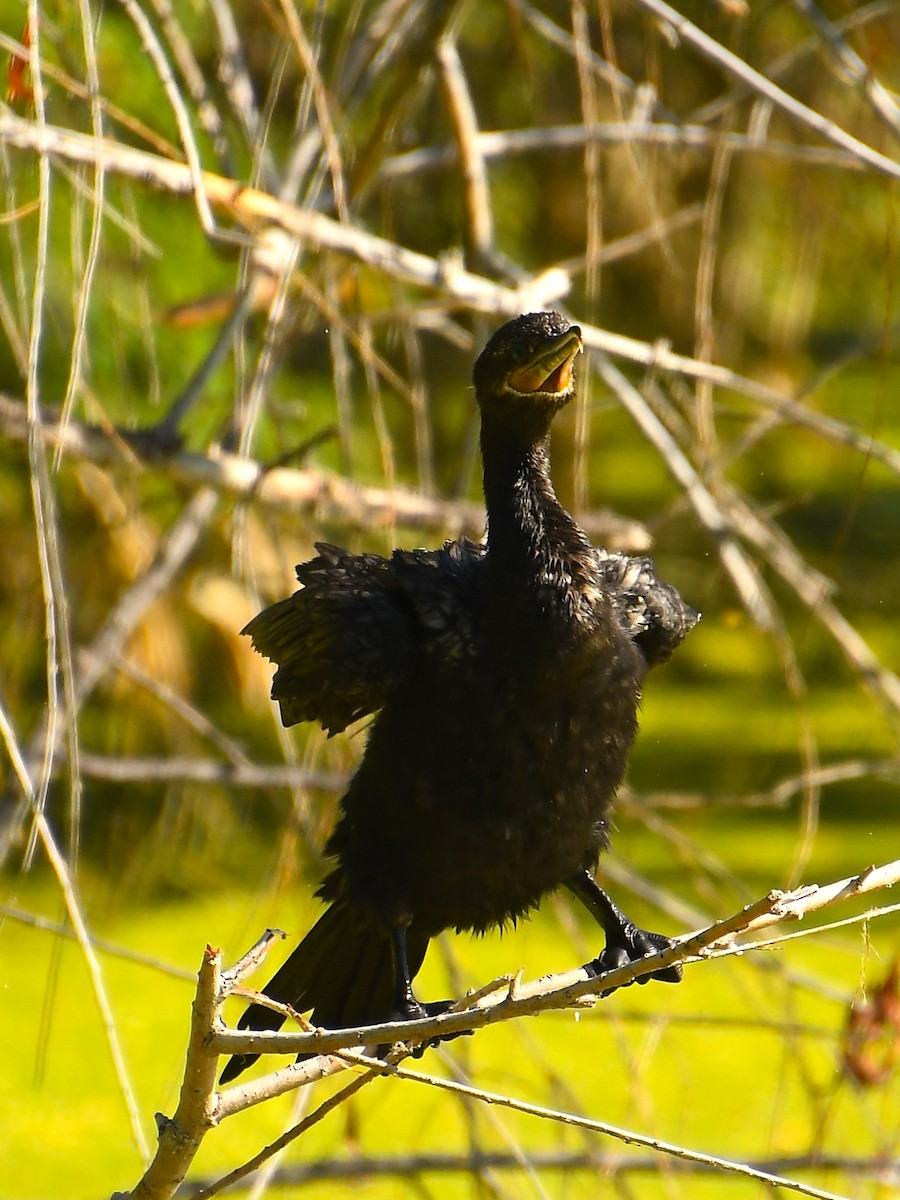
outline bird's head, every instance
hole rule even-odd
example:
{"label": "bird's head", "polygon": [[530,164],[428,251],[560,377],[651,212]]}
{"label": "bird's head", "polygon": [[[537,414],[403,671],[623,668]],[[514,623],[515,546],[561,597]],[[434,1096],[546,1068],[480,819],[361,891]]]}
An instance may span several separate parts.
{"label": "bird's head", "polygon": [[582,348],[581,331],[560,314],[553,312],[537,312],[520,316],[503,325],[490,339],[475,364],[474,377],[476,396],[484,418],[502,414],[509,420],[525,420],[526,412],[548,424],[554,412],[568,402],[574,392],[574,360]]}

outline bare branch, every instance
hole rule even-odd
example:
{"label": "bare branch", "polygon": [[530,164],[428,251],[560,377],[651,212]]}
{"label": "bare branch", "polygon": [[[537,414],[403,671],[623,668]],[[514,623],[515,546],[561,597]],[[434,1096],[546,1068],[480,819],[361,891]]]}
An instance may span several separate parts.
{"label": "bare branch", "polygon": [[344,773],[322,771],[287,765],[224,761],[209,759],[178,757],[165,758],[106,756],[83,752],[79,760],[83,777],[123,783],[145,782],[166,783],[180,782],[214,784],[245,789],[260,789],[301,787],[337,793],[346,787],[349,777]]}
{"label": "bare branch", "polygon": [[670,948],[606,973],[600,980],[581,969],[520,986],[512,996],[508,985],[502,985],[469,1008],[407,1022],[393,1022],[332,1032],[319,1029],[311,1033],[251,1033],[226,1029],[215,1034],[212,1043],[222,1053],[256,1053],[277,1051],[292,1054],[327,1054],[359,1045],[390,1044],[399,1040],[415,1045],[443,1034],[460,1033],[519,1016],[583,1005],[587,996],[593,1001],[598,990],[604,994],[677,962],[690,962],[707,957],[712,951],[741,949],[736,940],[741,935],[769,927],[783,920],[798,920],[836,902],[858,897],[900,882],[900,859],[828,885],[807,885],[789,892],[773,891],[724,920],[677,940]]}
{"label": "bare branch", "polygon": [[[428,1175],[456,1175],[462,1172],[502,1171],[520,1169],[520,1157],[510,1152],[483,1150],[464,1155],[438,1152],[379,1156],[367,1155],[320,1159],[279,1168],[272,1181],[274,1186],[300,1187],[319,1182],[346,1182],[387,1178],[409,1180]],[[876,1182],[888,1187],[900,1186],[900,1165],[884,1158],[812,1154],[750,1160],[745,1164],[763,1174],[783,1174],[787,1172],[810,1170],[843,1172],[858,1180]],[[608,1178],[657,1173],[660,1169],[658,1155],[592,1152],[588,1151],[541,1151],[528,1153],[527,1162],[534,1169],[570,1172],[582,1171]],[[715,1174],[719,1168],[707,1163],[679,1158],[667,1163],[667,1170],[679,1174]],[[182,1190],[185,1197],[194,1197],[210,1185],[204,1181],[187,1182]]]}
{"label": "bare branch", "polygon": [[[192,981],[196,978],[195,973],[173,966],[160,960],[97,937],[89,936],[88,940],[93,949],[100,953],[142,966],[182,981]],[[79,941],[79,934],[67,925],[49,919],[39,914],[28,912],[6,904],[0,904],[0,916],[53,935],[75,941]]]}
{"label": "bare branch", "polygon": [[[371,1070],[365,1074],[359,1076],[324,1102],[315,1110],[248,1161],[211,1185],[196,1193],[195,1200],[204,1200],[220,1192],[256,1170],[335,1109],[347,1101],[364,1086],[378,1077],[378,1071]],[[335,1059],[330,1061],[335,1070],[346,1069],[347,1063]]]}
{"label": "bare branch", "polygon": [[[450,300],[482,312],[509,316],[556,302],[567,292],[570,282],[566,272],[550,269],[525,280],[516,288],[505,287],[445,260],[431,258],[309,209],[303,209],[221,177],[204,172],[202,179],[210,203],[225,209],[251,230],[271,222],[301,241],[350,256],[405,283],[438,290]],[[581,323],[586,345],[640,364],[701,379],[748,396],[780,412],[785,417],[843,441],[900,471],[900,454],[895,449],[802,408],[788,398],[725,367],[700,362],[671,352],[664,344],[653,345]],[[93,164],[101,154],[108,170],[131,176],[178,194],[190,193],[193,179],[187,167],[152,154],[55,127],[34,125],[7,113],[0,113],[0,140],[19,148]]]}
{"label": "bare branch", "polygon": [[813,0],[793,0],[797,9],[805,15],[833,57],[838,71],[848,76],[866,96],[873,109],[896,137],[900,132],[900,107],[890,92],[873,77],[869,68],[850,46],[833,23],[828,20]]}
{"label": "bare branch", "polygon": [[136,1147],[143,1158],[147,1157],[147,1146],[141,1126],[137,1106],[101,968],[90,937],[69,866],[42,811],[37,808],[35,789],[27,762],[22,754],[12,725],[4,708],[0,704],[0,731],[29,811],[33,816],[36,835],[56,878],[66,909],[87,968],[119,1086],[127,1110],[130,1128]]}
{"label": "bare branch", "polygon": [[[119,0],[138,32],[145,52],[153,63],[173,111],[178,127],[182,145],[188,161],[192,192],[203,229],[210,236],[217,232],[208,197],[202,185],[200,156],[184,99],[178,87],[163,49],[145,13],[134,0]],[[94,138],[99,148],[103,144],[102,139]]]}
{"label": "bare branch", "polygon": [[[622,145],[667,147],[674,150],[687,149],[713,154],[720,148],[743,154],[772,156],[804,164],[855,171],[866,169],[857,157],[846,151],[782,141],[763,135],[726,131],[704,125],[626,120],[593,124],[547,125],[536,128],[480,131],[473,135],[473,149],[486,161],[505,159],[513,155],[579,149],[591,144],[613,147]],[[448,167],[458,162],[458,150],[451,145],[421,148],[404,152],[386,160],[379,171],[381,179],[388,181]]]}
{"label": "bare branch", "polygon": [[206,1133],[215,1125],[215,1084],[218,1058],[208,1047],[208,1033],[218,1022],[222,1000],[220,982],[221,952],[207,946],[201,965],[196,996],[192,1008],[191,1030],[186,1056],[184,1077],[177,1109],[172,1118],[158,1117],[159,1138],[156,1156],[132,1192],[118,1194],[113,1200],[168,1200],[182,1182]]}
{"label": "bare branch", "polygon": [[[187,485],[210,487],[244,500],[290,511],[315,511],[324,520],[340,520],[362,527],[376,528],[393,524],[443,529],[450,535],[465,533],[479,538],[484,528],[484,508],[479,504],[438,499],[397,486],[390,489],[364,486],[322,470],[266,466],[254,460],[214,447],[205,455],[182,451],[146,462],[143,466]],[[45,440],[60,447],[64,454],[101,463],[134,463],[133,453],[124,441],[117,441],[94,427],[72,422],[64,427],[47,422],[40,431]],[[581,522],[588,533],[611,549],[647,550],[651,542],[645,526],[603,509],[582,515]],[[0,394],[0,427],[5,435],[23,439],[27,431],[21,403]]]}
{"label": "bare branch", "polygon": [[639,1145],[681,1161],[695,1163],[721,1172],[751,1178],[780,1189],[791,1191],[820,1200],[847,1200],[838,1194],[764,1171],[749,1164],[707,1154],[598,1120],[517,1100],[504,1094],[493,1093],[446,1079],[418,1073],[358,1055],[359,1061],[384,1074],[404,1081],[420,1083],[436,1089],[468,1096],[480,1102],[613,1137],[629,1145]]}
{"label": "bare branch", "polygon": [[442,79],[452,117],[463,177],[466,224],[472,261],[480,266],[489,261],[494,246],[494,229],[489,186],[484,159],[478,148],[478,130],[476,113],[455,42],[446,36],[438,45],[437,54],[442,72]]}

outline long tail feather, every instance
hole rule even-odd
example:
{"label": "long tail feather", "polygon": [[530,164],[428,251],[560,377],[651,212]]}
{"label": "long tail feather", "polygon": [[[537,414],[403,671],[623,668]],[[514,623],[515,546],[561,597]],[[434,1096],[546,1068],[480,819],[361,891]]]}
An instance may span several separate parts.
{"label": "long tail feather", "polygon": [[[329,907],[264,989],[264,993],[301,1013],[311,1011],[312,1023],[332,1030],[375,1024],[392,1018],[394,996],[394,974],[390,942],[387,935],[361,922],[345,904],[339,902]],[[255,1030],[279,1029],[285,1020],[281,1015],[259,1004],[251,1004],[240,1019],[239,1028]],[[424,958],[429,939],[411,933],[407,940],[410,974],[415,976]],[[257,1054],[234,1055],[223,1070],[220,1081],[224,1084],[235,1078],[256,1060]]]}

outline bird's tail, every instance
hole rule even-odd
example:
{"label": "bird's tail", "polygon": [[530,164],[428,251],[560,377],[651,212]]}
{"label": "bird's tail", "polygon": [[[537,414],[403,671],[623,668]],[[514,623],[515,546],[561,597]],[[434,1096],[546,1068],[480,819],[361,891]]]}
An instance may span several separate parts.
{"label": "bird's tail", "polygon": [[[339,901],[328,908],[263,990],[271,998],[290,1005],[300,1014],[312,1010],[311,1023],[330,1029],[340,1029],[379,1023],[391,1019],[395,992],[392,952],[388,935],[361,921],[345,903]],[[263,1005],[251,1004],[239,1020],[239,1028],[254,1030],[279,1029],[286,1018]],[[411,979],[422,965],[429,939],[410,929],[407,936],[407,951]],[[223,1070],[220,1082],[226,1083],[235,1078],[255,1061],[258,1054],[233,1055]]]}

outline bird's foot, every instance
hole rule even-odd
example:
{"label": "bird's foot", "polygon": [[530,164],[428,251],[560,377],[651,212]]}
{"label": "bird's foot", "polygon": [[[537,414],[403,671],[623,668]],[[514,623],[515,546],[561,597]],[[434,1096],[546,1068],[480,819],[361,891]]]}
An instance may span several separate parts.
{"label": "bird's foot", "polygon": [[390,1018],[393,1021],[414,1021],[437,1015],[449,1008],[452,1002],[448,1001],[433,1002],[429,1004],[424,1004],[418,1001],[410,989],[396,1004]]}
{"label": "bird's foot", "polygon": [[[418,1020],[438,1016],[452,1008],[455,1002],[451,1000],[445,1000],[421,1003],[410,992],[395,1009],[391,1020],[404,1021]],[[415,1058],[421,1058],[426,1050],[461,1036],[471,1036],[473,1031],[468,1030],[444,1034],[430,1038],[414,1047],[411,1054]]]}
{"label": "bird's foot", "polygon": [[[591,962],[585,965],[585,969],[591,976],[599,978],[613,970],[641,960],[651,954],[657,953],[675,944],[672,939],[664,935],[641,929],[626,919],[615,931],[615,936],[609,939],[602,953]],[[651,979],[671,983],[679,983],[683,976],[682,964],[674,964],[637,978],[636,983],[645,984]]]}

